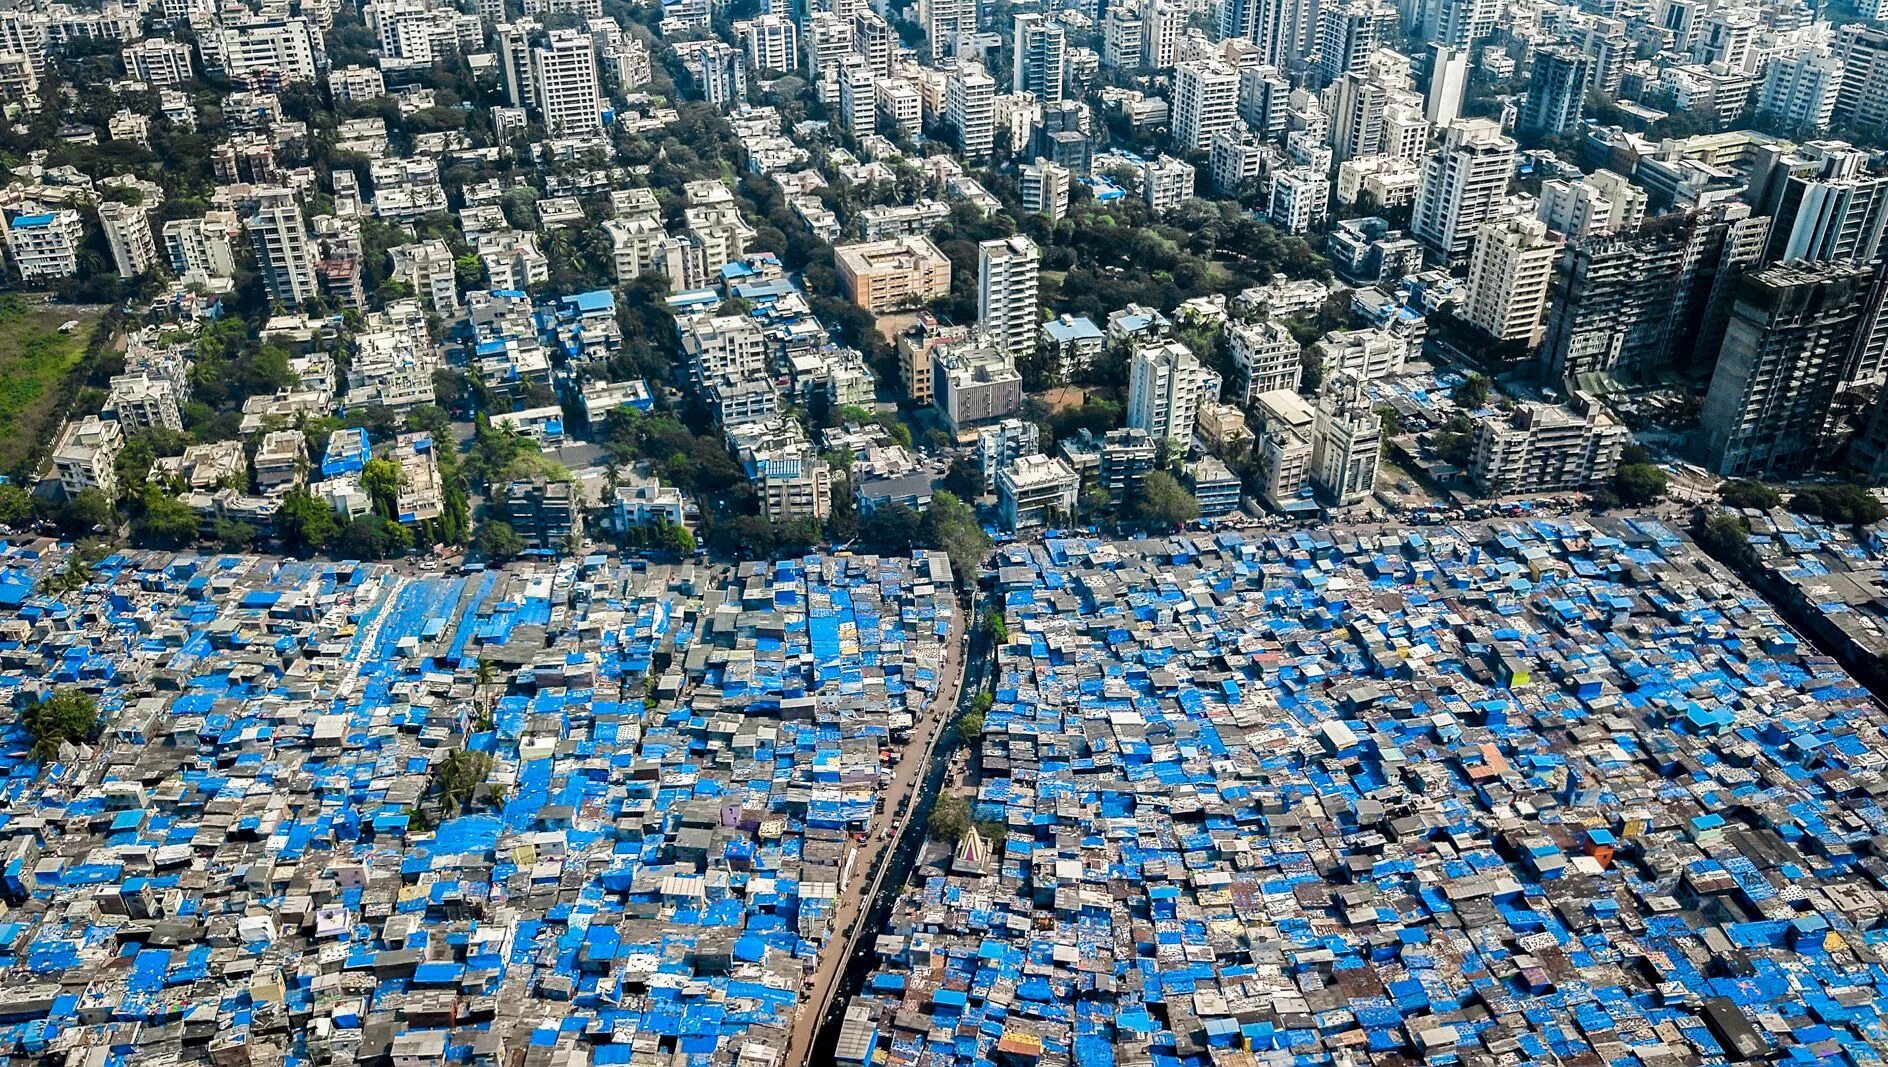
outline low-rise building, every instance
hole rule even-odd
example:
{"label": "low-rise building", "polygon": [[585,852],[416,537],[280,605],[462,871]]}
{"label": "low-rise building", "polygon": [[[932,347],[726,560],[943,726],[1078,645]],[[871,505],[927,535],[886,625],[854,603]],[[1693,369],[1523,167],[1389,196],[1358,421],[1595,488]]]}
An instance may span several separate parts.
{"label": "low-rise building", "polygon": [[1004,525],[1012,531],[1064,521],[1074,515],[1081,480],[1074,469],[1065,459],[1038,455],[1021,456],[999,471],[996,479],[999,509]]}
{"label": "low-rise building", "polygon": [[685,527],[689,525],[689,504],[680,489],[662,485],[653,479],[633,478],[627,484],[619,485],[612,496],[609,514],[612,527],[619,535],[638,528],[666,525]]}
{"label": "low-rise building", "polygon": [[87,489],[97,489],[109,499],[115,499],[119,488],[116,474],[115,461],[124,444],[123,427],[116,421],[89,415],[79,421],[66,423],[53,451],[54,469],[66,499],[73,499]]}
{"label": "low-rise building", "polygon": [[558,550],[581,539],[583,530],[583,505],[581,492],[576,483],[537,478],[516,480],[507,485],[504,495],[505,510],[509,524],[530,548],[547,550]]}
{"label": "low-rise building", "polygon": [[1615,471],[1631,434],[1625,427],[1613,421],[1591,398],[1583,397],[1584,414],[1569,407],[1528,402],[1518,405],[1513,412],[1485,417],[1475,427],[1469,473],[1478,490],[1491,496],[1560,492],[1585,489],[1608,481]]}
{"label": "low-rise building", "polygon": [[1042,329],[1041,349],[1053,355],[1058,375],[1066,380],[1086,370],[1103,351],[1106,339],[1101,329],[1091,319],[1064,314],[1044,323]]}
{"label": "low-rise building", "polygon": [[1207,456],[1193,461],[1188,465],[1186,473],[1187,483],[1198,504],[1200,516],[1204,518],[1218,518],[1239,510],[1242,488],[1241,480],[1224,462],[1215,457]]}
{"label": "low-rise building", "polygon": [[396,438],[388,452],[388,458],[399,464],[402,472],[396,496],[395,518],[405,525],[437,519],[444,513],[444,488],[438,469],[433,440],[429,433],[405,433]]}
{"label": "low-rise building", "polygon": [[974,337],[960,344],[940,346],[934,350],[932,378],[935,405],[952,433],[958,433],[1005,418],[1021,410],[1023,396],[1021,376],[1010,356]]}
{"label": "low-rise building", "polygon": [[493,426],[513,431],[531,439],[542,447],[556,448],[562,444],[566,437],[565,416],[561,406],[549,405],[512,412],[494,414],[489,418]]}
{"label": "low-rise building", "polygon": [[158,428],[180,431],[182,427],[179,398],[174,383],[167,379],[139,373],[114,376],[110,382],[110,389],[103,414],[132,428]]}
{"label": "low-rise building", "polygon": [[876,313],[895,310],[949,295],[951,268],[950,260],[925,236],[912,236],[843,246],[834,249],[837,270],[849,300],[857,306]]}
{"label": "low-rise building", "polygon": [[1257,421],[1257,455],[1261,477],[1259,495],[1266,505],[1278,511],[1293,513],[1316,507],[1308,492],[1312,450],[1311,439],[1316,415],[1310,404],[1294,390],[1280,390],[1254,396],[1252,404]]}
{"label": "low-rise building", "polygon": [[264,494],[282,493],[300,486],[304,480],[307,466],[305,459],[305,438],[302,432],[295,430],[279,430],[265,434],[258,446],[253,462],[256,486]]}

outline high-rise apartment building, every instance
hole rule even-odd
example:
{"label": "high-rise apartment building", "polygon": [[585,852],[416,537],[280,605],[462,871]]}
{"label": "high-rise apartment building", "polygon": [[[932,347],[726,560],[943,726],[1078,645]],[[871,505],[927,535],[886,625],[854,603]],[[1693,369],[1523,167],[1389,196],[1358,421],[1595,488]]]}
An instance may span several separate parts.
{"label": "high-rise apartment building", "polygon": [[1879,127],[1888,122],[1888,29],[1877,25],[1854,23],[1840,28],[1834,48],[1834,55],[1841,65],[1841,75],[1832,112],[1832,121],[1853,127]]}
{"label": "high-rise apartment building", "polygon": [[1235,322],[1227,324],[1226,333],[1230,357],[1240,374],[1240,404],[1248,407],[1261,394],[1298,388],[1303,370],[1302,349],[1287,327],[1277,321],[1264,320],[1252,322]]}
{"label": "high-rise apartment building", "polygon": [[1287,127],[1288,103],[1291,91],[1290,83],[1275,66],[1255,66],[1240,70],[1239,114],[1257,137],[1265,141],[1282,137]]}
{"label": "high-rise apartment building", "polygon": [[1384,9],[1377,8],[1368,0],[1353,0],[1353,2],[1320,8],[1317,13],[1318,39],[1315,69],[1318,84],[1327,85],[1345,73],[1363,70],[1377,47],[1385,20]]}
{"label": "high-rise apartment building", "polygon": [[1382,154],[1383,118],[1392,88],[1362,71],[1340,75],[1325,92],[1326,108],[1331,120],[1330,140],[1334,162]]}
{"label": "high-rise apartment building", "polygon": [[1550,240],[1546,224],[1532,217],[1521,216],[1486,222],[1479,229],[1468,272],[1466,314],[1468,321],[1499,342],[1517,342],[1531,347],[1539,341],[1544,310],[1559,246]]}
{"label": "high-rise apartment building", "polygon": [[798,62],[798,43],[796,26],[790,18],[776,14],[765,14],[734,24],[734,29],[746,52],[749,64],[754,70],[787,72],[796,69]]}
{"label": "high-rise apartment building", "polygon": [[1516,127],[1525,134],[1550,137],[1561,136],[1577,128],[1581,118],[1586,94],[1590,86],[1593,63],[1591,57],[1571,47],[1555,47],[1537,50],[1525,100]]}
{"label": "high-rise apartment building", "polygon": [[957,55],[958,41],[963,37],[976,32],[977,9],[976,0],[919,0],[919,24],[925,28],[926,46],[932,59]]}
{"label": "high-rise apartment building", "polygon": [[34,211],[13,216],[6,225],[6,241],[9,253],[23,280],[29,283],[39,280],[69,277],[78,271],[78,253],[83,237],[83,222],[78,212],[68,209]]}
{"label": "high-rise apartment building", "polygon": [[1484,119],[1458,119],[1446,129],[1442,146],[1425,161],[1412,214],[1411,231],[1437,261],[1458,264],[1467,261],[1473,238],[1481,223],[1491,218],[1504,199],[1515,164],[1516,143],[1503,134],[1499,121]]}
{"label": "high-rise apartment building", "polygon": [[864,59],[869,70],[876,77],[883,78],[891,76],[893,55],[897,45],[896,34],[884,17],[868,7],[857,12],[852,19],[852,50]]}
{"label": "high-rise apartment building", "polygon": [[1888,176],[1868,173],[1868,154],[1839,141],[1811,141],[1776,160],[1773,177],[1766,184],[1758,206],[1772,217],[1766,259],[1778,261],[1833,261],[1866,262],[1874,259],[1881,249],[1884,227],[1888,225]]}
{"label": "high-rise apartment building", "polygon": [[1110,4],[1103,21],[1103,63],[1114,70],[1137,71],[1143,64],[1143,25],[1139,7],[1126,3]]}
{"label": "high-rise apartment building", "polygon": [[291,190],[278,188],[261,191],[258,198],[258,207],[246,223],[259,271],[272,298],[287,307],[298,307],[319,295],[313,244],[308,235],[302,210]]}
{"label": "high-rise apartment building", "polygon": [[1648,200],[1646,192],[1623,176],[1603,168],[1577,181],[1550,179],[1542,183],[1537,215],[1553,231],[1571,238],[1580,238],[1598,234],[1636,230],[1645,216]]}
{"label": "high-rise apartment building", "polygon": [[1150,209],[1158,215],[1176,208],[1195,193],[1196,169],[1184,161],[1162,154],[1154,160],[1143,162],[1141,167],[1144,197]]}
{"label": "high-rise apartment building", "polygon": [[1769,61],[1758,93],[1756,109],[1759,115],[1787,130],[1812,131],[1827,128],[1832,121],[1843,76],[1843,63],[1827,51],[1815,50],[1792,57],[1776,56]]}
{"label": "high-rise apartment building", "polygon": [[853,56],[841,68],[839,74],[840,104],[838,112],[843,127],[856,136],[862,136],[874,132],[876,125],[877,105],[876,84],[878,79],[863,59]]}
{"label": "high-rise apartment building", "polygon": [[1164,0],[1146,0],[1141,16],[1142,38],[1142,67],[1163,70],[1172,68],[1177,60],[1180,32],[1186,21],[1186,12],[1179,7]]}
{"label": "high-rise apartment building", "polygon": [[817,81],[834,69],[840,60],[852,51],[852,24],[828,12],[814,14],[805,24],[804,41],[809,77]]}
{"label": "high-rise apartment building", "polygon": [[158,261],[157,249],[146,214],[142,208],[118,202],[106,202],[99,205],[98,214],[117,273],[124,278],[133,278],[155,266]]}
{"label": "high-rise apartment building", "polygon": [[685,59],[686,65],[705,101],[721,111],[733,111],[744,102],[746,94],[745,63],[741,52],[721,40],[692,42]]}
{"label": "high-rise apartment building", "polygon": [[1175,72],[1173,137],[1176,148],[1185,153],[1209,151],[1215,134],[1231,129],[1237,124],[1240,80],[1238,71],[1214,58],[1180,63]]}
{"label": "high-rise apartment building", "polygon": [[555,30],[531,49],[532,80],[538,108],[547,130],[556,137],[600,133],[602,129],[602,100],[593,41],[589,36],[575,30]]}
{"label": "high-rise apartment building", "polygon": [[1852,264],[1786,264],[1771,265],[1742,279],[1701,414],[1709,468],[1727,477],[1756,477],[1797,474],[1811,467],[1823,449],[1834,398],[1845,380],[1872,273]]}
{"label": "high-rise apartment building", "polygon": [[1016,14],[1014,23],[1012,92],[1032,94],[1040,103],[1058,101],[1063,98],[1066,43],[1065,32],[1062,25],[1044,14]]}
{"label": "high-rise apartment building", "polygon": [[1190,349],[1176,340],[1137,347],[1131,355],[1126,423],[1129,428],[1142,430],[1156,440],[1169,439],[1182,454],[1190,445],[1202,391],[1202,368]]}
{"label": "high-rise apartment building", "polygon": [[160,88],[177,85],[192,79],[193,73],[190,45],[159,37],[152,37],[124,46],[122,57],[129,75],[145,84]]}
{"label": "high-rise apartment building", "polygon": [[955,132],[959,152],[969,160],[987,159],[993,149],[995,128],[995,82],[981,64],[971,61],[961,61],[950,74],[946,86],[946,120]]}
{"label": "high-rise apartment building", "polygon": [[1015,361],[1033,353],[1038,338],[1040,319],[1038,297],[1040,250],[1033,240],[1021,234],[1006,238],[982,242],[979,246],[979,288],[978,311],[980,325],[992,345]]}
{"label": "high-rise apartment building", "polygon": [[1052,223],[1060,220],[1067,214],[1070,192],[1071,172],[1066,168],[1040,158],[1021,168],[1020,190],[1024,210],[1029,213],[1046,215]]}
{"label": "high-rise apartment building", "polygon": [[1761,258],[1766,221],[1744,205],[1732,203],[1701,211],[1665,216],[1634,231],[1570,239],[1556,262],[1546,334],[1539,356],[1548,381],[1573,381],[1590,372],[1606,372],[1626,378],[1659,371],[1716,353],[1737,278]]}
{"label": "high-rise apartment building", "polygon": [[1309,476],[1313,484],[1333,507],[1349,507],[1366,501],[1374,491],[1381,451],[1382,421],[1364,388],[1364,379],[1345,373],[1327,386],[1318,400],[1313,422]]}
{"label": "high-rise apartment building", "polygon": [[1498,11],[1496,0],[1436,0],[1430,5],[1432,16],[1424,27],[1426,41],[1465,53],[1473,44],[1489,36],[1494,32]]}
{"label": "high-rise apartment building", "polygon": [[1447,128],[1459,116],[1467,88],[1469,55],[1467,49],[1438,46],[1431,50],[1429,75],[1425,90],[1424,117],[1437,129]]}

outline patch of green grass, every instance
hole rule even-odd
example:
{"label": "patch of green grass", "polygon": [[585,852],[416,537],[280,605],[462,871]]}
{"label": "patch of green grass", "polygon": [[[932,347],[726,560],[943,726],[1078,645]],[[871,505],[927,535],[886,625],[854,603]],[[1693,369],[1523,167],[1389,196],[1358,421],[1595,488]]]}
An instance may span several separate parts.
{"label": "patch of green grass", "polygon": [[[83,357],[98,315],[78,312],[68,308],[34,307],[16,298],[0,298],[0,469],[10,469],[31,455],[39,441],[56,431],[50,424],[61,392],[61,383]],[[60,324],[77,319],[78,323],[70,332],[60,333]]]}

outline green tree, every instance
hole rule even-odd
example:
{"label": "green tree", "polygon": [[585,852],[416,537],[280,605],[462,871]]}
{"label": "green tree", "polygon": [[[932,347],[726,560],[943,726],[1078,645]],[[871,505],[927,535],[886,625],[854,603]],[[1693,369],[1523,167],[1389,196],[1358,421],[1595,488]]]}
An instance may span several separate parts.
{"label": "green tree", "polygon": [[976,500],[984,494],[984,479],[980,464],[970,456],[961,455],[953,459],[946,473],[938,486],[964,500]]}
{"label": "green tree", "polygon": [[509,560],[521,554],[527,547],[523,539],[508,522],[492,519],[482,523],[474,539],[474,547],[486,557],[498,561]]}
{"label": "green tree", "polygon": [[663,521],[657,524],[652,543],[655,547],[682,555],[693,553],[698,547],[694,534],[686,527],[678,524]]}
{"label": "green tree", "polygon": [[1845,525],[1869,525],[1881,520],[1886,512],[1882,504],[1868,489],[1850,484],[1807,486],[1798,491],[1791,500],[1791,510],[1803,514],[1820,517],[1834,523]]}
{"label": "green tree", "polygon": [[923,518],[909,507],[901,503],[893,502],[880,505],[860,526],[859,535],[864,542],[897,551],[907,551],[919,537]]}
{"label": "green tree", "polygon": [[1161,525],[1183,524],[1199,518],[1199,507],[1196,499],[1171,474],[1157,469],[1146,476],[1134,505],[1136,514],[1148,522]]}
{"label": "green tree", "polygon": [[386,458],[368,460],[361,471],[360,480],[362,488],[367,494],[376,512],[384,518],[391,520],[397,517],[398,492],[404,478],[404,471],[398,463]]}
{"label": "green tree", "polygon": [[1007,642],[1009,638],[1006,621],[1001,611],[993,610],[985,615],[985,627],[992,640],[999,644]]}
{"label": "green tree", "polygon": [[108,531],[116,527],[117,515],[112,503],[103,492],[95,488],[89,488],[80,492],[77,496],[67,500],[55,511],[54,520],[61,532],[71,535],[84,535],[97,532],[101,526]]}
{"label": "green tree", "polygon": [[248,523],[219,517],[214,524],[214,537],[223,548],[230,551],[245,551],[253,545],[258,535],[256,527]]}
{"label": "green tree", "polygon": [[34,509],[32,496],[17,484],[9,483],[0,483],[0,525],[20,527],[33,517]]}
{"label": "green tree", "polygon": [[1748,561],[1749,555],[1748,529],[1740,516],[1728,513],[1718,513],[1693,526],[1693,538],[1708,552],[1719,558],[1740,564]]}
{"label": "green tree", "polygon": [[333,507],[303,490],[297,489],[285,494],[277,514],[277,525],[286,544],[293,550],[308,551],[323,549],[332,544],[340,534],[340,526]]}
{"label": "green tree", "polygon": [[974,584],[983,562],[994,548],[992,540],[983,530],[968,506],[954,494],[941,490],[935,493],[921,524],[921,540],[925,545],[945,551],[955,573],[967,584]]}
{"label": "green tree", "polygon": [[968,800],[954,793],[946,793],[937,797],[927,821],[927,828],[933,837],[955,841],[961,839],[971,828],[971,813]]}
{"label": "green tree", "polygon": [[1668,479],[1664,471],[1654,464],[1643,463],[1621,463],[1615,472],[1610,486],[1622,505],[1630,507],[1645,506],[1665,496]]}
{"label": "green tree", "polygon": [[1491,380],[1483,374],[1473,373],[1454,389],[1453,398],[1458,406],[1467,409],[1478,409],[1488,402],[1492,386]]}
{"label": "green tree", "polygon": [[481,752],[469,752],[463,749],[452,749],[432,767],[432,787],[441,804],[442,812],[448,815],[465,811],[491,773],[493,761],[489,754]]}
{"label": "green tree", "polygon": [[1782,494],[1775,489],[1756,480],[1738,479],[1723,483],[1718,490],[1719,499],[1728,507],[1741,509],[1752,508],[1768,511],[1782,505]]}
{"label": "green tree", "polygon": [[201,523],[196,511],[177,497],[166,494],[154,484],[146,483],[142,488],[138,503],[138,513],[132,521],[133,534],[140,545],[164,547],[177,547],[190,544],[197,540]]}
{"label": "green tree", "polygon": [[33,742],[33,756],[43,763],[55,759],[61,744],[94,741],[99,734],[99,717],[96,702],[89,694],[76,690],[62,689],[25,707],[20,714],[20,724]]}
{"label": "green tree", "polygon": [[360,559],[386,559],[409,550],[413,544],[412,534],[406,527],[388,520],[377,514],[368,514],[354,519],[341,530],[335,546],[337,552],[349,558]]}

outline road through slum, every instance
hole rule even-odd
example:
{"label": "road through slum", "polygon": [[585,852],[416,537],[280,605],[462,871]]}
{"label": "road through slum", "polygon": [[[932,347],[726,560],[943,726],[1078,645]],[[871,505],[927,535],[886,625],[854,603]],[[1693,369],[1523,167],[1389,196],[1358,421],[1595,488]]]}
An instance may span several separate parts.
{"label": "road through slum", "polygon": [[[987,684],[988,648],[986,636],[976,621],[982,618],[981,608],[968,612],[968,654],[962,640],[954,641],[940,693],[953,693],[952,700],[939,699],[936,718],[927,720],[928,738],[914,735],[900,768],[909,766],[914,779],[898,779],[906,786],[902,796],[911,800],[899,833],[886,850],[877,853],[867,876],[874,879],[863,918],[845,941],[842,951],[823,953],[818,982],[802,1004],[789,1047],[788,1064],[832,1064],[846,1005],[859,991],[876,964],[872,946],[913,869],[926,841],[926,824],[960,740],[954,728],[965,707]],[[888,796],[887,815],[897,818],[894,801]],[[856,898],[851,902],[856,911],[861,902]],[[801,1037],[811,1038],[810,1047]]]}

